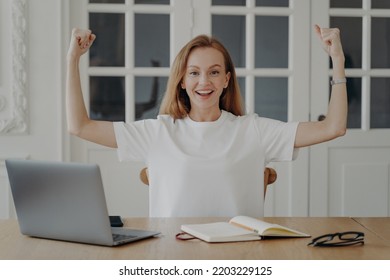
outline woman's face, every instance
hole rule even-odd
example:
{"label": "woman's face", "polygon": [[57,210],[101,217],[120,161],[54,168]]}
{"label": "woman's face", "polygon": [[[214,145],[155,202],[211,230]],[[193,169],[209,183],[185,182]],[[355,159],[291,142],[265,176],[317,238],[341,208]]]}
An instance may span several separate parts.
{"label": "woman's face", "polygon": [[230,72],[226,73],[224,61],[224,58],[221,52],[213,48],[208,47],[206,48],[195,48],[189,55],[186,67],[186,71],[181,84],[182,88],[186,89],[191,105],[191,114],[205,113],[209,114],[214,112],[220,114],[219,101],[221,95],[223,91],[228,85],[230,77]]}

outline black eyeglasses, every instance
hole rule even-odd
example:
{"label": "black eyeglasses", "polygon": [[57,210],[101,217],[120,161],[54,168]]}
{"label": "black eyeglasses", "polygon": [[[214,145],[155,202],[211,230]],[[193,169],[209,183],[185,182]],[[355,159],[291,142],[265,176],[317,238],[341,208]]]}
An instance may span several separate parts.
{"label": "black eyeglasses", "polygon": [[[335,247],[342,246],[363,245],[364,243],[364,232],[348,231],[346,232],[327,234],[315,238],[307,245],[310,245],[320,247]],[[338,237],[339,241],[337,241],[333,240],[337,237]]]}

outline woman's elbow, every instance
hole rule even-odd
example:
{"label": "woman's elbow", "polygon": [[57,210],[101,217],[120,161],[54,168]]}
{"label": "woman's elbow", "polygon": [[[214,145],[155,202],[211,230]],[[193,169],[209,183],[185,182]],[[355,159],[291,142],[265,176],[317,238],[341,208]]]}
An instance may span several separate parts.
{"label": "woman's elbow", "polygon": [[341,137],[345,135],[347,131],[347,127],[342,127],[344,128],[339,129],[338,133],[338,137]]}
{"label": "woman's elbow", "polygon": [[79,132],[78,131],[71,128],[68,128],[68,132],[70,135],[77,136],[79,135]]}
{"label": "woman's elbow", "polygon": [[81,131],[82,131],[80,127],[73,126],[68,124],[67,129],[69,134],[71,135],[80,137],[81,133]]}
{"label": "woman's elbow", "polygon": [[333,139],[344,136],[346,134],[347,130],[347,129],[346,125],[339,125],[332,127],[332,128],[329,134],[330,134],[332,139]]}
{"label": "woman's elbow", "polygon": [[87,128],[90,122],[90,119],[88,118],[78,119],[70,118],[68,119],[67,120],[67,129],[69,134],[82,138],[82,135]]}

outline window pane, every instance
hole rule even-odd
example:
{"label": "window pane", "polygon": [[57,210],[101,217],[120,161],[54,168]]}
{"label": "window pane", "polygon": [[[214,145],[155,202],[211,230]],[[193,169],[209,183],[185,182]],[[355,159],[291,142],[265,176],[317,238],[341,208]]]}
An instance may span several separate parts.
{"label": "window pane", "polygon": [[229,52],[232,58],[233,62],[236,67],[245,67],[245,30],[245,16],[234,16],[216,15],[212,15],[212,34],[222,42]]}
{"label": "window pane", "polygon": [[246,88],[245,81],[245,77],[237,77],[238,83],[240,89],[240,93],[241,95],[242,101],[244,104],[244,111],[245,109],[245,105],[246,101],[245,103],[246,93],[245,95]]}
{"label": "window pane", "polygon": [[167,81],[167,77],[135,77],[135,108],[136,114],[135,119],[138,120],[143,119],[156,118],[158,114],[160,106],[166,87]]}
{"label": "window pane", "polygon": [[289,0],[256,0],[256,6],[260,6],[275,7],[289,7]]}
{"label": "window pane", "polygon": [[371,0],[371,8],[386,9],[390,9],[390,1],[388,0]]}
{"label": "window pane", "polygon": [[259,116],[266,117],[283,121],[288,121],[288,78],[255,78],[255,111]]}
{"label": "window pane", "polygon": [[89,0],[89,3],[101,3],[116,4],[121,4],[125,3],[125,0]]}
{"label": "window pane", "polygon": [[124,14],[104,13],[89,13],[89,28],[95,33],[97,37],[89,52],[90,58],[90,66],[124,66],[125,56],[124,48],[125,48],[124,38],[125,26],[125,19]]}
{"label": "window pane", "polygon": [[345,54],[346,64],[346,68],[362,68],[362,17],[330,17],[330,26],[339,28],[341,32],[341,40],[343,45],[343,49]]}
{"label": "window pane", "polygon": [[361,88],[361,78],[348,78],[347,83],[348,105],[348,110],[347,127],[350,128],[361,128],[361,113],[362,109]]}
{"label": "window pane", "polygon": [[390,42],[390,18],[372,18],[372,22],[371,29],[372,33],[371,40],[371,68],[390,68],[390,52],[389,48]]}
{"label": "window pane", "polygon": [[256,16],[256,23],[255,30],[256,28],[255,39],[255,68],[288,68],[288,39],[289,35],[288,30],[288,17],[280,16]]}
{"label": "window pane", "polygon": [[370,116],[371,124],[371,128],[390,128],[390,78],[371,78],[371,105],[370,110],[371,114]]}
{"label": "window pane", "polygon": [[333,8],[362,8],[362,0],[330,0],[330,7]]}
{"label": "window pane", "polygon": [[146,4],[163,5],[170,5],[170,0],[135,0],[134,3],[135,4]]}
{"label": "window pane", "polygon": [[244,0],[212,0],[212,5],[215,6],[221,5],[234,6],[244,6],[246,5],[246,1]]}
{"label": "window pane", "polygon": [[97,120],[122,121],[126,120],[125,119],[125,81],[124,77],[90,77],[90,118]]}
{"label": "window pane", "polygon": [[159,61],[159,66],[164,67],[169,67],[170,41],[170,22],[169,15],[145,14],[135,14],[135,36],[134,40],[135,48],[135,67],[151,67],[151,61]]}

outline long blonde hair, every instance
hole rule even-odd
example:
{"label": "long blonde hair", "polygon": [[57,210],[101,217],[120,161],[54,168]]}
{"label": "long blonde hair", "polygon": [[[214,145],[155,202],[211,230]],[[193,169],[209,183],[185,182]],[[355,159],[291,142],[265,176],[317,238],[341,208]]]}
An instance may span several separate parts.
{"label": "long blonde hair", "polygon": [[175,119],[185,118],[191,110],[190,100],[185,90],[181,88],[181,83],[186,72],[187,61],[191,51],[197,48],[202,48],[206,47],[213,48],[221,52],[224,58],[226,73],[230,72],[231,76],[227,87],[221,95],[219,103],[220,109],[230,112],[235,115],[238,116],[244,115],[243,104],[238,84],[234,66],[231,57],[226,49],[218,40],[213,37],[205,35],[199,35],[186,44],[180,51],[176,57],[171,68],[170,76],[168,80],[167,87],[160,109],[160,114],[168,114]]}

